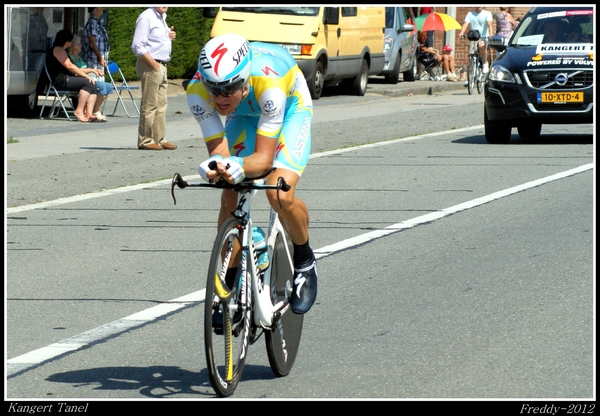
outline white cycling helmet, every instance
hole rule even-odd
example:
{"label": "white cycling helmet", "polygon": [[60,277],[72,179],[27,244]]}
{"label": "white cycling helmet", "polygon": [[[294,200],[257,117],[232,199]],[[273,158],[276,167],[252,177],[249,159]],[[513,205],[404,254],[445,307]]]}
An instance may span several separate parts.
{"label": "white cycling helmet", "polygon": [[207,42],[200,54],[198,62],[198,69],[206,86],[217,93],[219,90],[226,91],[238,86],[245,85],[249,79],[252,55],[249,42],[242,36],[235,34],[225,34],[216,37]]}

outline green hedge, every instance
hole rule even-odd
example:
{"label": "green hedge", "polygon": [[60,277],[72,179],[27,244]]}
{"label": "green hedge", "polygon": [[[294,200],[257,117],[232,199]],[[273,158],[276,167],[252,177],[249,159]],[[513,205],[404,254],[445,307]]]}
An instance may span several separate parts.
{"label": "green hedge", "polygon": [[[202,47],[209,39],[210,30],[214,19],[203,17],[203,7],[169,7],[167,14],[167,23],[169,27],[173,26],[177,36],[172,45],[172,54],[170,63],[168,67],[168,79],[188,79],[192,77],[197,69],[198,57]],[[136,58],[131,49],[131,45],[135,29],[135,24],[138,17],[148,7],[107,7],[108,15],[108,26],[107,31],[111,45],[109,59],[116,62],[120,66],[127,81],[138,80],[135,68]]]}

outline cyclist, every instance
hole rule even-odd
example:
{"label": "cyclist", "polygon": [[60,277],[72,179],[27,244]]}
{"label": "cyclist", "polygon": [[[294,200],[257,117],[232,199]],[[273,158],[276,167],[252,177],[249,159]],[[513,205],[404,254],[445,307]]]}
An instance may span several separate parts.
{"label": "cyclist", "polygon": [[466,16],[462,27],[459,34],[459,38],[463,38],[468,28],[471,30],[477,30],[480,32],[481,38],[478,44],[478,49],[483,61],[483,73],[489,73],[489,67],[487,57],[487,36],[492,33],[492,25],[493,17],[491,13],[482,7],[476,7],[475,10],[469,12]]}
{"label": "cyclist", "polygon": [[[316,259],[310,246],[308,232],[309,216],[306,204],[295,195],[296,186],[309,158],[311,144],[312,102],[305,78],[291,55],[280,46],[257,42],[250,43],[244,38],[235,34],[224,34],[208,41],[199,55],[198,70],[186,88],[189,108],[200,126],[209,155],[208,159],[199,164],[198,172],[204,180],[215,182],[222,179],[230,183],[238,183],[246,177],[258,177],[273,166],[278,169],[267,177],[267,183],[275,185],[280,175],[291,187],[290,191],[279,193],[280,203],[275,189],[267,191],[268,201],[275,210],[293,243],[294,285],[290,303],[291,310],[298,314],[306,313],[312,306],[317,296],[317,278]],[[231,190],[223,190],[218,220],[219,226],[236,210],[237,194]],[[227,276],[230,287],[236,272],[229,269]],[[217,170],[211,170],[209,166],[210,161],[217,161]],[[224,127],[220,116],[226,117]]]}

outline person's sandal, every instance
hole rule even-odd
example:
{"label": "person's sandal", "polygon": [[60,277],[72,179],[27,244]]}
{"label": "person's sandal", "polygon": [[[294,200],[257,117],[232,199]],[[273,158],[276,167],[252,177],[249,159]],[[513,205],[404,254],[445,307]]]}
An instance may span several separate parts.
{"label": "person's sandal", "polygon": [[107,117],[100,112],[95,112],[97,113],[93,113],[93,116],[97,118],[97,121],[104,122],[108,121],[107,120]]}

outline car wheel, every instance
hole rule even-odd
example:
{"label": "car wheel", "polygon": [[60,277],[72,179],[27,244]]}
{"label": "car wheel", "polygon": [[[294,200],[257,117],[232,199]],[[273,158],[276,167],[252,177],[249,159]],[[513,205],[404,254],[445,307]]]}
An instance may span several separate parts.
{"label": "car wheel", "polygon": [[417,70],[417,56],[416,51],[412,58],[412,62],[410,70],[403,73],[403,80],[405,81],[412,82],[416,80],[418,75]]}
{"label": "car wheel", "polygon": [[392,73],[385,76],[385,81],[386,83],[395,84],[399,81],[400,69],[400,51],[399,51],[396,57],[395,63],[393,68]]}
{"label": "car wheel", "polygon": [[353,79],[349,79],[344,82],[348,92],[353,95],[361,96],[365,95],[367,89],[369,68],[367,62],[364,58],[361,63],[360,73]]}
{"label": "car wheel", "polygon": [[318,100],[322,93],[324,82],[325,77],[323,64],[321,61],[317,61],[315,67],[314,77],[310,80],[308,80],[308,85],[311,96],[313,100]]}
{"label": "car wheel", "polygon": [[487,114],[487,110],[484,106],[484,123],[485,137],[488,143],[493,144],[505,144],[510,141],[511,135],[512,127],[504,121],[490,121]]}
{"label": "car wheel", "polygon": [[535,139],[539,138],[541,131],[542,127],[541,123],[530,123],[525,125],[521,125],[516,128],[520,137],[528,139]]}

